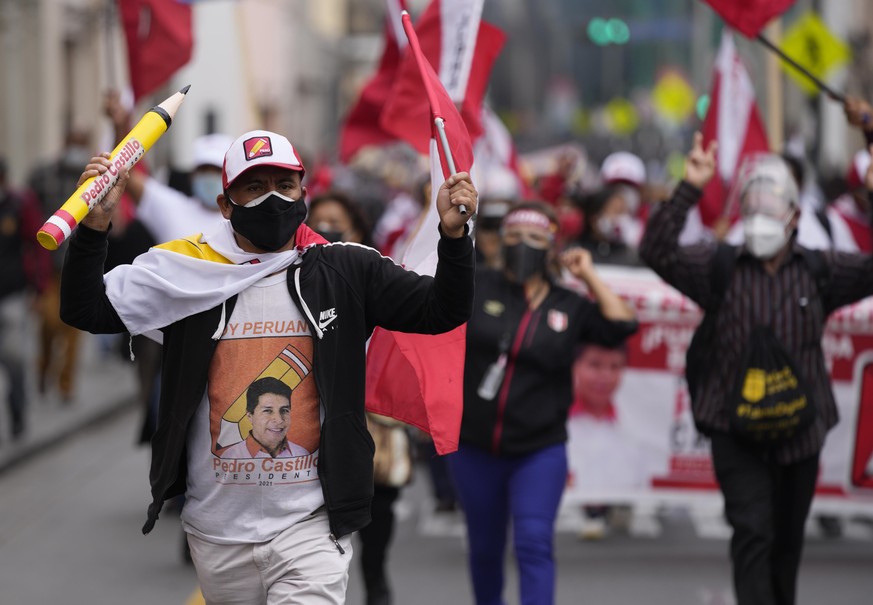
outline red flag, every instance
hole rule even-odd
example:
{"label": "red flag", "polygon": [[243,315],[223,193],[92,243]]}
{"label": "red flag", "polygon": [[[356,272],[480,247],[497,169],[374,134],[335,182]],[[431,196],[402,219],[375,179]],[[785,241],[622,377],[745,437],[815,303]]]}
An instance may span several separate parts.
{"label": "red flag", "polygon": [[339,152],[340,160],[346,163],[362,148],[369,145],[383,145],[395,140],[394,135],[386,132],[380,127],[379,117],[388,98],[400,64],[405,37],[398,37],[403,32],[400,28],[400,12],[405,9],[405,0],[387,0],[387,8],[385,28],[385,44],[380,63],[375,74],[363,88],[357,101],[347,115],[340,134]]}
{"label": "red flag", "polygon": [[176,0],[120,0],[119,4],[127,45],[130,81],[136,101],[155,90],[166,82],[176,71],[190,61],[193,45],[191,7]]}
{"label": "red flag", "polygon": [[[705,147],[713,139],[718,140],[717,173],[704,190],[704,195],[699,205],[701,217],[704,224],[711,227],[726,211],[725,205],[731,185],[744,158],[751,154],[759,152],[769,152],[769,146],[765,129],[756,105],[755,94],[750,77],[736,52],[732,35],[723,31],[721,45],[715,63],[713,87],[710,96],[711,101],[702,128]],[[737,212],[738,208],[729,209],[731,220]]]}
{"label": "red flag", "polygon": [[[451,453],[457,449],[463,406],[463,384],[466,326],[461,326],[450,332],[439,335],[404,334],[376,328],[368,346],[366,409],[411,424],[429,433],[439,454]],[[435,72],[423,55],[408,15],[404,13],[403,22],[409,41],[409,56],[419,75],[404,80],[404,86],[417,85],[423,92],[431,111],[420,118],[432,126],[435,119],[442,118],[456,171],[469,171],[473,161],[472,143],[458,112]],[[437,191],[450,172],[436,133],[432,131],[428,145],[431,161],[431,203],[402,257],[403,266],[423,275],[433,275],[436,270],[439,217],[436,206]]]}
{"label": "red flag", "polygon": [[[438,117],[444,120],[446,134],[452,154],[456,172],[469,171],[473,163],[473,157],[471,137],[459,112],[435,71],[423,53],[415,31],[412,27],[408,13],[403,14],[403,24],[410,43],[410,51],[404,59],[392,96],[394,110],[403,109],[404,104],[412,104],[406,106],[405,119],[387,122],[398,137],[411,143],[421,135],[410,136],[412,130],[428,132],[424,154],[432,151],[431,139],[440,139],[435,129],[435,121]],[[440,146],[440,157],[445,178],[451,175],[442,147]],[[423,104],[430,110],[426,115],[412,109]],[[421,124],[413,122],[413,118],[418,118]],[[386,108],[383,118],[389,113]],[[403,130],[395,130],[403,125]]]}
{"label": "red flag", "polygon": [[[457,449],[463,410],[463,383],[465,352],[466,324],[446,333],[437,335],[413,334],[394,332],[377,328],[370,339],[367,357],[366,404],[369,411],[394,418],[415,426],[431,435],[438,455],[449,454]],[[430,147],[432,192],[430,205],[402,256],[402,265],[422,275],[433,275],[436,270],[439,216],[436,207],[437,192],[444,179],[444,170],[441,164],[436,139],[431,139]]]}
{"label": "red flag", "polygon": [[726,23],[747,37],[752,38],[756,36],[770,20],[786,11],[794,4],[796,0],[705,0],[722,18]]}
{"label": "red flag", "polygon": [[[505,40],[503,32],[488,23],[480,22],[481,2],[479,2],[479,13],[475,12],[476,3],[459,0],[433,0],[419,20],[415,30],[423,55],[432,66],[431,71],[439,74],[438,79],[449,91],[447,95],[450,102],[461,107],[460,114],[472,138],[478,138],[483,132],[481,117],[482,104],[492,66]],[[431,131],[427,118],[427,101],[416,74],[419,70],[414,57],[408,52],[402,60],[391,94],[381,114],[380,125],[386,131],[407,142],[422,154],[428,153]],[[456,23],[459,16],[467,19],[460,24]],[[470,32],[475,32],[475,38],[470,37]]]}

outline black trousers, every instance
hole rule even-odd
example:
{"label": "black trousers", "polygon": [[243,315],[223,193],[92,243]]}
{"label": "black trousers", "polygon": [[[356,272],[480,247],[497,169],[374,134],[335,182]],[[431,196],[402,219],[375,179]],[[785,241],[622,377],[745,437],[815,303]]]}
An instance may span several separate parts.
{"label": "black trousers", "polygon": [[733,531],[730,548],[737,605],[794,605],[798,572],[804,540],[804,527],[814,492],[818,470],[818,455],[796,463],[785,465],[776,464],[766,448],[737,440],[726,434],[715,434],[712,438],[712,457],[716,475],[725,501],[725,513]]}
{"label": "black trousers", "polygon": [[399,495],[400,488],[374,485],[374,496],[371,507],[371,523],[359,531],[359,536],[361,543],[361,553],[360,558],[366,592],[366,603],[373,604],[390,603],[390,591],[386,573],[387,553],[392,538],[395,521],[393,510],[393,504]]}

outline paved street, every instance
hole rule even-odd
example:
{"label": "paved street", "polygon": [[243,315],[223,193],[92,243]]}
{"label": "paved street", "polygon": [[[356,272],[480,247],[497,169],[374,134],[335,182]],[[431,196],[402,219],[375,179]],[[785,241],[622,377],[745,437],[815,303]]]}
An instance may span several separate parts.
{"label": "paved street", "polygon": [[[14,605],[66,604],[184,605],[200,603],[194,570],[180,561],[181,533],[176,515],[165,511],[154,532],[145,538],[140,532],[147,503],[147,449],[133,447],[132,438],[139,421],[138,411],[129,407],[65,441],[7,469],[0,478],[0,603]],[[727,605],[732,603],[726,557],[727,541],[714,528],[719,521],[694,519],[679,508],[636,520],[629,533],[614,534],[599,542],[580,542],[572,528],[572,515],[565,515],[557,540],[559,575],[557,603],[601,605],[642,603],[656,605]],[[431,515],[423,472],[399,503],[400,524],[392,557],[392,576],[398,604],[470,603],[459,520]],[[817,534],[812,524],[802,573],[799,605],[868,603],[873,589],[873,531],[861,522],[849,524],[845,537],[829,540]],[[356,605],[363,602],[359,574],[354,570],[347,602]],[[515,574],[509,574],[508,587],[516,586]],[[509,590],[507,602],[518,603]]]}
{"label": "paved street", "polygon": [[[0,453],[0,605],[42,605],[49,602],[70,605],[201,605],[194,569],[181,561],[182,534],[177,515],[166,509],[152,534],[144,537],[140,532],[148,502],[148,449],[134,446],[141,413],[131,404],[135,386],[132,366],[114,355],[103,354],[98,338],[86,335],[75,401],[64,406],[54,394],[31,401],[28,435],[20,441],[12,443],[4,433]],[[578,516],[567,506],[560,519],[556,544],[558,571],[557,604],[616,605],[732,605],[727,557],[727,531],[717,510],[697,503],[690,506],[652,507],[636,512],[627,528],[594,542],[578,539]],[[462,520],[457,516],[432,513],[425,468],[420,466],[415,480],[398,503],[398,528],[391,556],[391,574],[396,596],[395,605],[438,605],[472,602],[466,570]],[[846,517],[842,538],[825,538],[816,524],[810,522],[798,605],[867,604],[873,589],[873,526],[867,521]],[[348,603],[363,604],[361,580],[355,563],[350,583]],[[506,596],[508,605],[515,605],[517,580],[510,561]]]}
{"label": "paved street", "polygon": [[[28,301],[21,297],[14,300],[6,299],[0,306],[0,314],[5,331],[0,346],[18,348],[27,369],[28,402],[25,414],[27,430],[20,439],[14,441],[9,438],[10,422],[5,398],[7,379],[0,367],[0,434],[0,470],[19,463],[63,440],[73,437],[79,429],[133,404],[136,391],[136,383],[133,365],[118,352],[128,344],[121,336],[100,337],[82,333],[80,340],[73,399],[67,402],[62,401],[54,383],[49,384],[46,393],[39,394],[36,387],[35,370],[37,362],[37,349],[38,327],[33,315],[28,312]],[[134,441],[136,427],[131,427],[129,444]]]}

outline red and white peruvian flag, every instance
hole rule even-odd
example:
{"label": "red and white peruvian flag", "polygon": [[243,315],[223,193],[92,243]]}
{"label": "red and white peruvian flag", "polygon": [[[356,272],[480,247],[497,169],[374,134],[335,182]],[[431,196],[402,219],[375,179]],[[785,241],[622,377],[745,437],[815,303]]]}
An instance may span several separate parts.
{"label": "red and white peruvian flag", "polygon": [[[369,411],[392,417],[429,432],[440,455],[457,450],[463,406],[463,385],[466,325],[447,333],[438,335],[409,334],[376,329],[370,341],[367,360],[366,406]],[[406,268],[423,275],[434,275],[437,263],[437,252],[439,215],[436,206],[436,196],[441,185],[451,173],[447,164],[453,163],[457,172],[469,171],[473,162],[472,143],[460,115],[437,75],[422,53],[407,13],[402,20],[410,43],[408,56],[413,57],[417,70],[417,86],[423,90],[430,111],[423,118],[430,129],[429,150],[431,165],[431,202],[401,259]],[[451,163],[440,145],[434,123],[437,118],[444,120],[446,135],[451,153]]]}
{"label": "red and white peruvian flag", "polygon": [[718,140],[717,173],[704,190],[704,195],[699,205],[702,222],[710,227],[727,212],[738,213],[738,208],[725,208],[729,191],[744,158],[751,154],[770,151],[765,129],[756,104],[755,93],[749,74],[737,53],[732,35],[723,31],[720,49],[715,62],[713,87],[710,96],[711,101],[702,128],[704,147],[713,139]]}
{"label": "red and white peruvian flag", "polygon": [[358,99],[349,112],[342,126],[340,134],[339,154],[341,162],[348,163],[359,150],[366,146],[384,145],[395,140],[395,136],[382,129],[379,123],[379,118],[390,94],[393,83],[396,77],[406,43],[406,38],[403,33],[400,14],[406,9],[405,0],[386,0],[385,42],[382,56],[376,72],[363,88]]}
{"label": "red and white peruvian flag", "polygon": [[[476,140],[483,132],[481,109],[492,67],[505,41],[505,36],[501,30],[481,20],[482,0],[433,0],[418,20],[415,29],[424,56],[434,68],[452,101],[461,108],[460,112],[469,133]],[[406,52],[402,60],[393,89],[381,114],[380,123],[383,130],[408,143],[422,154],[429,153],[430,127],[426,118],[427,104],[421,86],[408,86],[405,81],[418,79],[415,58]]]}

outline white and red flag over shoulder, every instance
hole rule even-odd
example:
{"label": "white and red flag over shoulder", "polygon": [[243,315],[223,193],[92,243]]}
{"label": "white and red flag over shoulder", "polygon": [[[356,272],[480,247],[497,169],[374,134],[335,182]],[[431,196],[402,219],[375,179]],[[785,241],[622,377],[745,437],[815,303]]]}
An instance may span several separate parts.
{"label": "white and red flag over shoulder", "polygon": [[405,0],[386,0],[385,42],[381,59],[375,74],[362,89],[358,99],[347,115],[340,132],[339,156],[342,162],[348,163],[355,154],[364,147],[372,145],[384,145],[397,139],[394,135],[383,130],[379,122],[379,118],[389,96],[398,71],[406,44],[406,38],[401,26],[401,12],[407,9]]}
{"label": "white and red flag over shoulder", "polygon": [[[439,455],[457,450],[463,406],[463,384],[466,325],[440,335],[407,334],[379,329],[374,330],[368,349],[366,403],[369,411],[395,418],[429,432]],[[473,161],[472,142],[459,113],[434,70],[422,53],[408,15],[404,13],[403,22],[409,41],[409,55],[414,58],[418,73],[417,86],[424,89],[429,109],[425,125],[430,129],[429,148],[431,163],[431,202],[401,259],[406,268],[423,275],[434,275],[437,263],[437,252],[439,215],[436,206],[436,194],[442,184],[453,172],[469,171]],[[440,132],[439,124],[444,124],[444,133]]]}
{"label": "white and red flag over shoulder", "polygon": [[[453,103],[460,107],[460,113],[469,132],[474,140],[482,134],[482,104],[493,65],[506,39],[501,29],[480,20],[484,0],[433,0],[416,23],[415,30],[423,55],[433,67]],[[430,127],[426,118],[428,105],[418,81],[416,59],[409,53],[404,53],[392,91],[381,113],[380,127],[397,139],[405,141],[422,154],[427,154],[429,149]]]}
{"label": "white and red flag over shoulder", "polygon": [[[731,186],[744,158],[751,154],[769,151],[767,135],[756,104],[755,92],[750,77],[737,52],[732,35],[723,31],[720,49],[715,62],[713,86],[710,96],[710,103],[702,128],[705,147],[712,140],[718,141],[717,166],[717,177],[712,179],[705,189],[699,208],[702,221],[709,228],[727,213],[738,213],[738,208],[728,209],[726,204]],[[731,220],[736,216],[727,216]]]}
{"label": "white and red flag over shoulder", "polygon": [[168,81],[177,70],[189,62],[193,47],[192,19],[191,6],[178,0],[119,0],[119,8],[127,45],[129,76],[135,101],[154,91]]}

